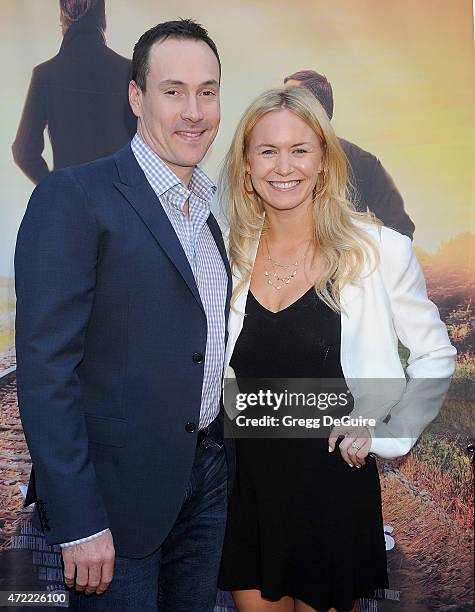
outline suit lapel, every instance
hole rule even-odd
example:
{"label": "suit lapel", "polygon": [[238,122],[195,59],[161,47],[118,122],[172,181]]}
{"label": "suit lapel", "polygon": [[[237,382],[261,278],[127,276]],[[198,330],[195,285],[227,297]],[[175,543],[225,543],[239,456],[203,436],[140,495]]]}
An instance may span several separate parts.
{"label": "suit lapel", "polygon": [[204,310],[192,270],[176,233],[155,193],[146,178],[137,162],[129,144],[116,153],[115,157],[121,181],[114,181],[115,187],[120,191],[137,213],[183,278],[202,309]]}
{"label": "suit lapel", "polygon": [[226,309],[225,314],[227,322],[228,319],[229,311],[229,307],[232,291],[232,280],[231,271],[221,230],[213,214],[210,212],[207,222],[221,256],[226,269],[227,277],[227,286]]}

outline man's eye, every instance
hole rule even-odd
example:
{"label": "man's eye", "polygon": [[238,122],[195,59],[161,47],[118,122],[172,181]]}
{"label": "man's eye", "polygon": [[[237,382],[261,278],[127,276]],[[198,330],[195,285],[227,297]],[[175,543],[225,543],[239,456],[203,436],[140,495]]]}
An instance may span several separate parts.
{"label": "man's eye", "polygon": [[206,90],[201,93],[205,96],[214,96],[216,95],[214,91],[210,90]]}
{"label": "man's eye", "polygon": [[180,93],[176,90],[168,90],[164,93],[167,95],[173,95],[178,94]]}

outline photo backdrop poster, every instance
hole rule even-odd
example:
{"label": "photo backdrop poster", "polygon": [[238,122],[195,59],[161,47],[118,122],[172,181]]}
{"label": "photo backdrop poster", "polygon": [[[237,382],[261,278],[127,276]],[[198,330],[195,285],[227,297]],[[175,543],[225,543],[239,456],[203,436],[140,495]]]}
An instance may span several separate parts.
{"label": "photo backdrop poster", "polygon": [[[239,117],[248,103],[262,90],[281,85],[286,75],[308,68],[326,75],[332,85],[335,105],[332,123],[337,134],[377,156],[391,176],[404,199],[405,208],[415,225],[414,244],[425,273],[429,294],[439,308],[458,353],[455,381],[441,414],[408,456],[391,462],[379,460],[391,588],[362,604],[368,610],[471,610],[473,606],[473,474],[474,406],[470,391],[475,376],[473,295],[475,239],[473,189],[475,81],[473,59],[473,11],[471,1],[356,0],[352,2],[300,0],[215,0],[166,2],[153,0],[106,0],[108,72],[97,76],[97,67],[80,53],[70,53],[70,61],[83,62],[82,79],[99,78],[103,87],[101,100],[80,99],[68,85],[75,68],[63,65],[55,71],[61,91],[56,110],[43,85],[46,62],[79,42],[62,38],[57,0],[1,0],[0,46],[4,60],[0,160],[0,554],[0,589],[61,589],[62,575],[59,549],[49,547],[31,525],[31,508],[22,508],[31,463],[19,419],[15,388],[14,316],[15,308],[13,257],[16,234],[35,182],[55,166],[105,154],[97,148],[97,139],[113,149],[133,131],[126,109],[118,108],[113,93],[121,90],[127,62],[140,35],[158,22],[190,16],[205,26],[217,45],[223,62],[221,130],[202,167],[215,179]],[[228,595],[220,593],[218,610],[232,609]],[[96,115],[98,102],[104,115]]]}

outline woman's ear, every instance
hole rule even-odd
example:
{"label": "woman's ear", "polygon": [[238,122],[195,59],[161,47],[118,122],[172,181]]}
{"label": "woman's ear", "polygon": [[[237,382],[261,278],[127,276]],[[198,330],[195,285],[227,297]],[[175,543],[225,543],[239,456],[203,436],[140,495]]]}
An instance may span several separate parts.
{"label": "woman's ear", "polygon": [[318,173],[324,173],[326,154],[327,156],[327,149],[326,144],[320,137],[320,146],[322,154],[320,160],[319,166]]}

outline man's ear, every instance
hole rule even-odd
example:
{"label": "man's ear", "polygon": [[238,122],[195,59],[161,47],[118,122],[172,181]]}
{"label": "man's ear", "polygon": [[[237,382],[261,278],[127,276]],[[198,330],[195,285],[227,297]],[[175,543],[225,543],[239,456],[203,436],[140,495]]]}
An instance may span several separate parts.
{"label": "man's ear", "polygon": [[129,103],[133,113],[137,117],[141,117],[141,109],[142,91],[134,80],[129,81],[128,93]]}

